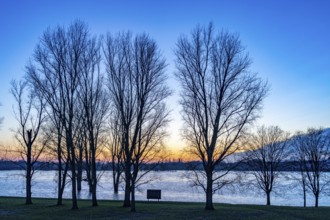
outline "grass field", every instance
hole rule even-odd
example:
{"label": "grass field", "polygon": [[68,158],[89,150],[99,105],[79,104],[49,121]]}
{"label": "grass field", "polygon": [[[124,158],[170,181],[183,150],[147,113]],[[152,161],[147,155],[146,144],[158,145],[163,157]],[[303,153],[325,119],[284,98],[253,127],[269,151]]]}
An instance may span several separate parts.
{"label": "grass field", "polygon": [[87,200],[78,200],[79,210],[71,210],[71,200],[64,200],[64,205],[61,207],[54,206],[57,200],[51,199],[33,199],[34,204],[28,206],[24,205],[24,198],[0,197],[0,219],[277,219],[330,219],[330,207],[326,207],[314,208],[310,207],[306,208],[298,207],[274,206],[269,207],[257,205],[243,205],[215,204],[215,211],[204,211],[204,203],[162,202],[137,202],[137,212],[131,213],[129,208],[123,208],[120,201],[99,201],[99,207],[91,207],[91,201]]}

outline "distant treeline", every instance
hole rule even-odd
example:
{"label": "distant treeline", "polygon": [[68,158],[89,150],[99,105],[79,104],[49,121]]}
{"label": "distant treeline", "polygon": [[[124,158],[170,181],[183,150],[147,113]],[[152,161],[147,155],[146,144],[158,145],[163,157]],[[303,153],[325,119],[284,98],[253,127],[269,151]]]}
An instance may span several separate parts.
{"label": "distant treeline", "polygon": [[[197,161],[193,161],[187,162],[178,161],[176,162],[165,162],[156,164],[152,163],[143,165],[143,169],[149,170],[156,165],[155,171],[163,171],[188,170],[194,169],[195,170],[203,170],[202,163]],[[225,163],[221,164],[221,167],[216,167],[218,171],[224,170],[245,171],[253,171],[249,165],[249,161],[244,162],[234,163]],[[0,170],[24,170],[25,162],[23,161],[18,161],[14,162],[12,161],[2,160],[0,163]],[[296,172],[300,171],[300,167],[299,162],[295,161],[286,161],[282,162],[281,171],[292,171]],[[54,162],[37,162],[36,167],[38,168],[35,170],[57,170],[58,164]],[[112,162],[97,162],[97,170],[110,171],[112,170]],[[326,170],[322,170],[330,173],[330,161],[324,162],[326,166]]]}

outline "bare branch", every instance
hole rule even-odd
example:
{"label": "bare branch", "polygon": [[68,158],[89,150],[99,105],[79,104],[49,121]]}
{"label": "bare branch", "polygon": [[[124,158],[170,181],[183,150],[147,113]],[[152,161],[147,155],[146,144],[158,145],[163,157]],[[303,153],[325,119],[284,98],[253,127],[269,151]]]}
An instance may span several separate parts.
{"label": "bare branch", "polygon": [[267,197],[267,205],[270,205],[270,195],[279,176],[280,172],[283,168],[283,163],[287,156],[287,149],[288,145],[289,133],[285,132],[276,126],[268,126],[270,127],[260,126],[255,134],[251,134],[247,143],[248,147],[247,152],[245,152],[247,162],[250,167],[255,178],[257,182],[258,187],[262,189],[265,193]]}
{"label": "bare branch", "polygon": [[134,191],[137,183],[146,173],[141,173],[140,169],[143,164],[156,159],[158,154],[163,146],[161,142],[166,133],[164,128],[168,121],[168,110],[166,109],[164,101],[171,93],[165,83],[167,78],[165,74],[166,63],[157,46],[155,41],[145,34],[138,35],[133,38],[131,32],[117,34],[115,37],[109,34],[107,36],[104,48],[104,52],[106,59],[106,67],[108,75],[108,86],[113,110],[117,115],[119,121],[114,120],[112,123],[118,123],[116,131],[121,133],[116,135],[121,142],[124,163],[125,173],[125,197],[124,206],[130,206],[130,191],[132,196],[132,211],[135,210],[135,195]]}
{"label": "bare branch", "polygon": [[188,151],[201,160],[207,177],[206,185],[207,202],[206,209],[213,209],[212,200],[213,191],[212,184],[218,185],[212,178],[212,174],[216,167],[220,165],[228,156],[234,153],[239,149],[237,141],[241,139],[244,134],[244,130],[258,117],[258,113],[262,106],[262,102],[266,95],[268,90],[268,85],[255,75],[249,72],[251,61],[240,41],[238,35],[223,31],[216,34],[211,22],[207,27],[203,26],[197,26],[192,32],[190,38],[183,36],[179,38],[175,52],[176,58],[176,66],[177,70],[176,75],[181,84],[182,90],[181,95],[182,117],[185,123],[183,137],[187,141]]}

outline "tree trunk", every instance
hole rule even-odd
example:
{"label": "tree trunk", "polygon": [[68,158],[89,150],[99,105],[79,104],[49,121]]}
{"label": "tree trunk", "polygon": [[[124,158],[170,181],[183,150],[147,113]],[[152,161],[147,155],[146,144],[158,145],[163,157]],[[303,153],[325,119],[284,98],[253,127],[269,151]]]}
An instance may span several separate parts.
{"label": "tree trunk", "polygon": [[57,149],[58,165],[58,193],[57,202],[57,206],[62,206],[62,190],[61,192],[62,184],[61,186],[62,182],[62,160],[60,144],[59,143]]}
{"label": "tree trunk", "polygon": [[120,178],[120,174],[117,170],[113,180],[114,182],[114,193],[117,194],[118,194],[119,184]]}
{"label": "tree trunk", "polygon": [[31,160],[32,154],[31,156],[32,146],[32,130],[28,130],[27,133],[28,138],[27,149],[27,157],[26,174],[26,200],[25,204],[27,205],[32,204],[32,196],[31,187],[31,183],[32,173],[31,175],[32,169],[32,164]]}
{"label": "tree trunk", "polygon": [[213,187],[212,172],[208,171],[206,171],[207,173],[207,180],[206,197],[206,203],[205,210],[214,210],[213,203]]}
{"label": "tree trunk", "polygon": [[77,198],[76,174],[75,157],[75,151],[73,142],[72,138],[72,134],[68,133],[70,134],[67,134],[67,144],[68,152],[70,152],[70,160],[71,172],[72,178],[71,176],[72,190],[72,209],[78,209]]}
{"label": "tree trunk", "polygon": [[114,194],[118,194],[118,189],[119,187],[118,182],[114,181]]}
{"label": "tree trunk", "polygon": [[131,212],[136,212],[135,199],[135,185],[133,181],[132,180],[131,193]]}
{"label": "tree trunk", "polygon": [[62,204],[62,195],[61,191],[62,177],[62,171],[60,167],[58,169],[58,191],[57,202],[57,206],[62,206],[63,202]]}
{"label": "tree trunk", "polygon": [[89,158],[89,154],[86,146],[85,148],[85,158],[86,162],[85,160],[86,164],[86,176],[89,188],[89,192],[92,193],[92,183],[91,178],[92,180],[91,175],[91,162]]}
{"label": "tree trunk", "polygon": [[[302,180],[303,194],[303,198],[304,202],[303,200],[304,206],[305,208],[306,206],[306,190],[307,192],[306,188],[306,184],[304,176],[303,171],[301,171]],[[303,169],[301,168],[300,168],[301,170]]]}
{"label": "tree trunk", "polygon": [[271,205],[270,198],[270,191],[267,191],[266,194],[267,198],[267,202],[266,205],[269,206]]}
{"label": "tree trunk", "polygon": [[68,167],[68,160],[65,164],[64,172],[62,178],[62,184],[59,190],[60,191],[59,195],[61,196],[59,198],[60,200],[62,206],[62,200],[63,194],[65,187],[66,183],[66,179],[69,165]]}
{"label": "tree trunk", "polygon": [[120,165],[116,163],[115,158],[115,156],[113,156],[112,159],[112,167],[113,177],[113,181],[114,193],[117,194],[118,194],[119,185],[120,175],[120,170],[119,172],[120,167],[119,167]]}
{"label": "tree trunk", "polygon": [[317,208],[319,204],[318,205],[319,201],[320,188],[319,183],[319,174],[316,174],[316,185],[317,189],[316,187],[315,200],[315,207]]}
{"label": "tree trunk", "polygon": [[91,165],[92,175],[92,206],[98,206],[97,199],[96,191],[97,187],[97,183],[96,166],[96,152],[94,141],[93,133],[91,131],[90,138],[91,139],[90,142],[91,142],[90,146],[92,157]]}
{"label": "tree trunk", "polygon": [[27,164],[26,182],[26,200],[25,204],[27,205],[32,204],[32,198],[31,194],[32,196],[31,189],[31,164]]}
{"label": "tree trunk", "polygon": [[124,200],[123,207],[129,207],[131,206],[130,201],[131,185],[131,178],[130,167],[131,169],[130,164],[130,160],[125,162],[125,195]]}
{"label": "tree trunk", "polygon": [[27,205],[32,204],[31,187],[31,149],[28,149],[28,158],[27,162],[26,177],[26,200],[25,204]]}
{"label": "tree trunk", "polygon": [[303,189],[303,195],[304,203],[304,207],[306,207],[306,187],[304,184]]}
{"label": "tree trunk", "polygon": [[80,191],[81,191],[82,185],[82,175],[83,171],[82,167],[83,159],[83,150],[81,144],[79,147],[79,154],[78,158],[79,156],[77,167],[77,190]]}

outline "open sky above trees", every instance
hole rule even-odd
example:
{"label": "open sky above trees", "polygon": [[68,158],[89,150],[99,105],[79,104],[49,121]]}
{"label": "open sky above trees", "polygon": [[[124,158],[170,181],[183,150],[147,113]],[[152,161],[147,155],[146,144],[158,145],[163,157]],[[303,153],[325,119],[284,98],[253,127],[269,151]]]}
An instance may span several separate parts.
{"label": "open sky above trees", "polygon": [[10,129],[16,127],[12,109],[14,102],[13,97],[9,92],[11,80],[21,78],[24,74],[25,67],[41,35],[46,28],[58,25],[68,25],[76,19],[80,19],[88,24],[91,33],[97,35],[129,30],[135,33],[146,33],[157,42],[167,61],[167,72],[170,78],[169,85],[174,92],[168,101],[172,120],[169,126],[168,146],[176,150],[181,149],[184,144],[181,140],[180,131],[182,124],[178,102],[179,98],[179,85],[173,74],[175,70],[173,51],[178,38],[182,34],[188,35],[197,24],[207,25],[211,20],[218,31],[222,29],[239,33],[241,41],[253,60],[251,70],[259,73],[260,77],[267,79],[271,87],[269,94],[265,100],[262,117],[258,120],[258,124],[277,125],[282,129],[288,131],[305,130],[309,127],[330,127],[330,67],[330,16],[328,12],[330,8],[330,2],[326,0],[285,1],[285,0],[267,2],[259,0],[195,1],[190,0],[182,1],[169,0],[155,3],[147,0],[135,1],[63,1],[34,1],[4,0],[0,3],[0,25],[1,29],[0,40],[0,104],[0,117],[5,116],[0,132],[0,144],[14,144],[13,135]]}

